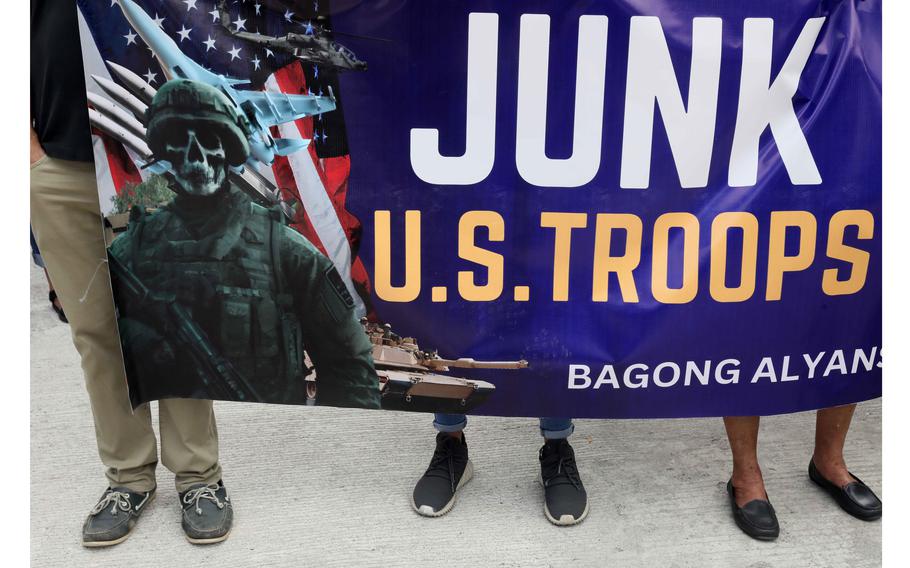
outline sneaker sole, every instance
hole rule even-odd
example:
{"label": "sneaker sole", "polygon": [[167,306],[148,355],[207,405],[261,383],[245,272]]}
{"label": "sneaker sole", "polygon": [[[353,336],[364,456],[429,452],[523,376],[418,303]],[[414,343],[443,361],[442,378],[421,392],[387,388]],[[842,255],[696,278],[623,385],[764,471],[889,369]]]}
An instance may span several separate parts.
{"label": "sneaker sole", "polygon": [[[120,544],[129,538],[129,537],[135,529],[137,522],[129,530],[125,535],[117,539],[108,541],[87,541],[83,540],[82,543],[83,547],[90,548],[101,548],[113,546]],[[157,494],[155,491],[150,497],[147,502],[143,505],[143,508],[147,508],[154,500]]]}
{"label": "sneaker sole", "polygon": [[422,516],[434,518],[443,516],[448,513],[454,506],[459,491],[466,483],[472,479],[474,471],[473,464],[469,459],[466,465],[464,472],[456,488],[455,494],[452,497],[440,510],[434,511],[429,505],[425,505],[418,507],[414,501],[412,496],[411,504],[415,512]]}
{"label": "sneaker sole", "polygon": [[589,506],[587,503],[584,510],[578,518],[575,518],[570,515],[562,515],[559,519],[555,519],[550,513],[545,502],[544,509],[545,515],[548,521],[557,526],[569,526],[577,524],[583,521],[588,516]]}
{"label": "sneaker sole", "polygon": [[204,539],[192,538],[187,535],[185,535],[187,541],[192,544],[201,545],[213,544],[225,541],[230,535],[232,531],[228,529],[228,532],[223,535],[218,537],[208,538]]}
{"label": "sneaker sole", "polygon": [[83,547],[90,548],[102,548],[107,547],[114,546],[123,542],[128,539],[134,529],[130,529],[130,531],[125,535],[117,539],[108,541],[82,541]]}
{"label": "sneaker sole", "polygon": [[[587,517],[589,510],[589,503],[586,502],[585,508],[579,517],[577,518],[570,515],[563,515],[557,520],[550,512],[544,499],[544,510],[545,516],[549,522],[557,526],[569,526],[577,524],[583,521]],[[543,486],[543,480],[539,475],[537,480],[540,485]]]}

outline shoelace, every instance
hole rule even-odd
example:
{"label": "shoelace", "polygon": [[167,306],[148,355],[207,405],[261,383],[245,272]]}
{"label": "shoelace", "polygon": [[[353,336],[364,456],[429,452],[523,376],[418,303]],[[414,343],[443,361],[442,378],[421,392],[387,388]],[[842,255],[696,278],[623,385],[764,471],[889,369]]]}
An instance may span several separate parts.
{"label": "shoelace", "polygon": [[545,486],[550,486],[552,481],[554,485],[560,479],[566,479],[578,491],[581,487],[581,483],[579,474],[573,454],[560,448],[560,455],[557,464],[556,472],[552,476],[543,477]]}
{"label": "shoelace", "polygon": [[[454,493],[456,484],[455,479],[455,460],[453,448],[453,444],[460,443],[456,438],[450,438],[445,441],[441,450],[437,449],[432,458],[431,462],[425,475],[439,477],[448,477],[452,493]],[[445,464],[445,470],[444,475],[440,475],[440,469]]]}
{"label": "shoelace", "polygon": [[119,510],[126,512],[131,510],[132,505],[128,494],[124,492],[110,490],[106,493],[93,508],[90,512],[90,516],[94,516],[102,512],[108,505],[112,505],[110,512],[113,515],[117,515]]}
{"label": "shoelace", "polygon": [[224,509],[224,503],[218,497],[216,493],[220,486],[217,485],[207,485],[191,489],[183,496],[183,503],[187,505],[193,505],[197,515],[201,515],[202,511],[199,503],[201,499],[207,499],[213,501],[219,509]]}

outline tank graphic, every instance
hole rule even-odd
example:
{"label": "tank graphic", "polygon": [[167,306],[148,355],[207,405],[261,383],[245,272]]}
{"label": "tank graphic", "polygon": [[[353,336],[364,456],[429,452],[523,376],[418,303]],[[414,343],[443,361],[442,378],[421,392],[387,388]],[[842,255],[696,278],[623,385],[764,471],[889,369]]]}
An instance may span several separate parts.
{"label": "tank graphic", "polygon": [[479,361],[469,358],[448,359],[440,357],[436,351],[422,350],[414,338],[401,336],[393,332],[390,325],[368,322],[365,318],[360,321],[373,346],[373,360],[380,382],[380,389],[383,409],[428,412],[461,413],[469,412],[484,403],[495,390],[495,385],[486,381],[439,374],[455,368],[492,369],[521,369],[529,367],[526,360],[504,361]]}

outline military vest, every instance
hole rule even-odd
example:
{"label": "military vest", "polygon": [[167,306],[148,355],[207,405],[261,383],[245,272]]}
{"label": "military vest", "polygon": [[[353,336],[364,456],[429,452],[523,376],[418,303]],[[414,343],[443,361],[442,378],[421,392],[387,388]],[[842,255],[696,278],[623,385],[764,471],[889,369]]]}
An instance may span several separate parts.
{"label": "military vest", "polygon": [[[256,389],[258,397],[265,403],[301,402],[305,397],[304,377],[310,371],[306,368],[300,316],[294,312],[293,297],[286,291],[279,253],[281,221],[279,214],[247,201],[233,198],[234,206],[209,213],[209,217],[191,228],[171,206],[154,213],[144,214],[132,222],[137,224],[130,252],[134,271],[150,290],[170,295],[191,313],[192,317],[208,336],[212,343]],[[168,330],[160,330],[166,339]]]}

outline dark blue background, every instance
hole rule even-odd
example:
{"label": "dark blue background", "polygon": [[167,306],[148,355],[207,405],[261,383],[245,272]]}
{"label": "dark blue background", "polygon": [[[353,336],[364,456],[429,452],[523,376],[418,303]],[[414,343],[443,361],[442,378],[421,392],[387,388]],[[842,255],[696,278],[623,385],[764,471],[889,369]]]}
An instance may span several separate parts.
{"label": "dark blue background", "polygon": [[[881,394],[881,371],[776,384],[748,382],[761,357],[790,355],[795,368],[802,369],[801,354],[845,348],[866,348],[881,344],[881,70],[881,7],[879,1],[657,1],[653,0],[547,1],[391,1],[363,2],[334,14],[335,29],[392,41],[345,40],[370,66],[366,73],[346,73],[341,80],[353,166],[348,206],[365,223],[364,261],[372,268],[372,212],[379,208],[393,211],[393,250],[402,251],[404,210],[423,212],[423,287],[419,300],[404,305],[378,301],[378,314],[402,333],[416,336],[424,347],[437,346],[443,356],[485,359],[527,358],[530,370],[464,373],[494,381],[498,389],[478,413],[591,417],[658,417],[780,413],[827,406],[876,397]],[[716,138],[708,188],[682,190],[658,111],[655,126],[650,189],[619,189],[619,181],[629,24],[633,14],[660,17],[683,94],[687,93],[693,16],[723,17],[723,54]],[[549,157],[566,157],[571,154],[578,16],[601,13],[609,17],[603,151],[600,172],[590,184],[575,189],[533,187],[519,177],[514,161],[519,17],[525,12],[551,15],[551,46],[547,129]],[[774,78],[809,17],[828,16],[793,102],[824,182],[817,186],[792,186],[768,129],[762,137],[758,186],[731,189],[725,185],[739,92],[743,18],[774,18]],[[443,155],[463,154],[468,12],[495,12],[500,15],[496,161],[490,177],[475,186],[431,186],[415,177],[409,162],[409,131],[415,127],[439,128]],[[689,211],[701,218],[699,295],[686,305],[662,305],[650,296],[650,231],[656,216],[669,211]],[[751,211],[761,223],[756,294],[744,303],[722,304],[711,299],[708,290],[709,233],[712,217],[724,211]],[[615,363],[619,374],[627,364],[719,360],[730,357],[743,361],[740,384],[636,389],[567,390],[568,363],[589,363],[595,377],[602,363]],[[644,225],[642,261],[635,274],[640,303],[621,304],[618,284],[611,281],[609,304],[591,302],[594,214],[601,211],[638,214]],[[506,241],[486,246],[506,257],[506,282],[501,299],[486,303],[462,302],[457,295],[457,271],[478,268],[457,257],[457,222],[463,212],[478,209],[498,211],[506,220]],[[826,258],[827,223],[833,213],[845,209],[869,209],[876,217],[875,239],[859,246],[873,253],[865,287],[856,295],[829,297],[821,291],[822,271],[842,264]],[[780,210],[809,210],[819,220],[816,259],[809,271],[785,274],[782,301],[764,301],[770,212]],[[588,229],[574,230],[569,302],[552,302],[553,231],[538,227],[541,211],[589,212]],[[512,286],[530,284],[531,302],[513,302]],[[447,285],[449,302],[431,303],[430,286]],[[680,262],[671,263],[670,283],[680,283]],[[393,259],[393,273],[404,278],[401,253]],[[671,245],[671,257],[682,252],[679,240]]]}

